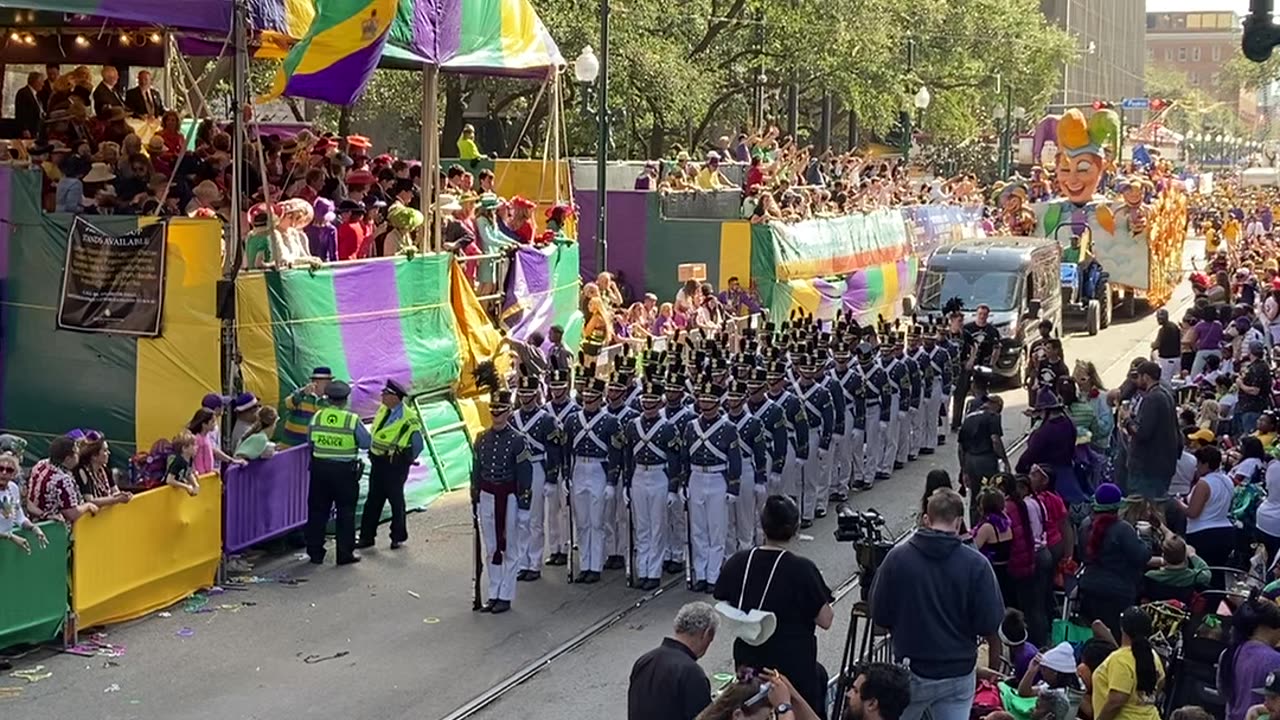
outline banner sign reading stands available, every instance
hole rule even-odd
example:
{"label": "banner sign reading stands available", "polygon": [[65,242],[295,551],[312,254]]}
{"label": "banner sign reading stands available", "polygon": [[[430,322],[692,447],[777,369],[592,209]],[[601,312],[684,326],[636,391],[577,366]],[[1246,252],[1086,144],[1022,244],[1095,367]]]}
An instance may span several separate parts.
{"label": "banner sign reading stands available", "polygon": [[76,216],[69,232],[57,321],[57,329],[152,337],[160,336],[164,295],[165,257],[167,224],[159,222],[121,234],[104,232],[82,218]]}

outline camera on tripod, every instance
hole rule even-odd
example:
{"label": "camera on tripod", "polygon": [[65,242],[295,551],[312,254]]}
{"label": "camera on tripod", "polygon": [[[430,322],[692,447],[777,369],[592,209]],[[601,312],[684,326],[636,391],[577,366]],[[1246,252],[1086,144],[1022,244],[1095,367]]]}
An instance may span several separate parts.
{"label": "camera on tripod", "polygon": [[883,516],[874,509],[858,512],[845,503],[840,503],[836,508],[837,526],[835,533],[835,537],[838,542],[850,542],[856,544],[862,542],[879,543],[884,541],[883,532],[886,522]]}

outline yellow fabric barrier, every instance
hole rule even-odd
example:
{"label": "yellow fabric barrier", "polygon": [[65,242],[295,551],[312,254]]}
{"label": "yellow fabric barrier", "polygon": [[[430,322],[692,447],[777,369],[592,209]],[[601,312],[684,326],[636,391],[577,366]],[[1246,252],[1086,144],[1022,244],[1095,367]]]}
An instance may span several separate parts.
{"label": "yellow fabric barrier", "polygon": [[194,498],[181,490],[165,487],[137,494],[129,504],[106,507],[98,515],[81,517],[74,525],[75,544],[72,565],[72,602],[79,628],[128,621],[173,604],[197,590],[213,584],[221,556],[222,483],[217,473],[200,477],[201,492]]}
{"label": "yellow fabric barrier", "polygon": [[751,225],[748,221],[727,221],[721,224],[721,235],[718,287],[723,289],[728,287],[728,278],[736,276],[744,289],[750,286],[751,254],[752,250]]}
{"label": "yellow fabric barrier", "polygon": [[172,437],[188,420],[204,395],[220,388],[220,326],[216,314],[216,285],[221,273],[220,247],[222,230],[216,221],[180,218],[169,221],[166,254],[165,300],[162,336],[152,339],[139,339],[137,343],[137,379],[135,393],[135,439],[139,449],[150,447],[156,439]]}
{"label": "yellow fabric barrier", "polygon": [[477,393],[473,375],[475,367],[483,361],[493,358],[502,339],[478,300],[473,288],[457,263],[451,263],[450,274],[450,301],[460,358],[460,371],[457,394],[461,396],[468,396]]}
{"label": "yellow fabric barrier", "polygon": [[567,202],[573,199],[567,161],[562,161],[559,168],[560,188],[557,194],[555,175],[557,169],[554,162],[545,162],[539,159],[517,160],[500,160],[494,160],[495,187],[505,197],[510,198],[519,195],[538,203],[539,207],[535,218],[538,228],[543,228],[545,224],[545,210],[558,200]]}
{"label": "yellow fabric barrier", "polygon": [[241,365],[245,389],[255,394],[263,405],[278,407],[280,402],[279,375],[265,273],[247,273],[239,276],[236,282],[237,326],[237,340],[244,360]]}

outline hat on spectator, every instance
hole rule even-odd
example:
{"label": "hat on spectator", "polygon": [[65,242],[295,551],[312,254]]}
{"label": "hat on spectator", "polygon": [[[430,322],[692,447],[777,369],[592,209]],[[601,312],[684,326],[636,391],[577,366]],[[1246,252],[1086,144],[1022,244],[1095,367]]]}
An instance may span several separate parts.
{"label": "hat on spectator", "polygon": [[358,202],[348,199],[343,199],[338,205],[336,210],[340,213],[346,213],[350,212],[363,214],[366,210],[365,206]]}
{"label": "hat on spectator", "polygon": [[1041,666],[1059,673],[1072,673],[1076,671],[1077,665],[1073,648],[1069,642],[1062,642],[1043,652],[1041,662]]}
{"label": "hat on spectator", "polygon": [[334,206],[333,202],[329,199],[324,197],[317,197],[314,202],[314,216],[321,218],[327,223],[331,223],[335,219]]}
{"label": "hat on spectator", "polygon": [[348,187],[355,186],[364,186],[374,184],[375,178],[373,174],[366,170],[357,170],[346,175],[346,183]]}
{"label": "hat on spectator", "polygon": [[327,385],[324,393],[326,398],[333,401],[341,401],[345,400],[350,396],[351,388],[349,384],[340,380],[335,380]]}
{"label": "hat on spectator", "polygon": [[1261,695],[1280,695],[1280,673],[1274,671],[1267,674],[1265,678],[1263,687],[1252,689],[1252,692]]}
{"label": "hat on spectator", "polygon": [[310,380],[331,380],[333,376],[332,370],[326,366],[316,366],[313,370],[310,376]]}
{"label": "hat on spectator", "polygon": [[419,210],[402,205],[398,205],[391,208],[387,214],[387,221],[393,228],[402,232],[411,232],[424,223],[424,216]]}
{"label": "hat on spectator", "polygon": [[519,208],[531,209],[536,207],[536,203],[520,195],[515,195],[510,201],[513,206]]}
{"label": "hat on spectator", "polygon": [[392,394],[402,399],[408,396],[408,391],[399,382],[394,379],[387,379],[383,388],[380,394]]}
{"label": "hat on spectator", "polygon": [[234,409],[236,413],[252,409],[259,405],[259,400],[253,393],[247,392],[243,392],[236,396],[234,403]]}
{"label": "hat on spectator", "polygon": [[299,141],[295,138],[289,138],[282,142],[280,148],[280,153],[283,155],[291,155],[297,152],[299,148]]}
{"label": "hat on spectator", "polygon": [[676,158],[677,162],[686,162],[690,160],[690,154],[686,151],[682,150],[677,153]]}
{"label": "hat on spectator", "polygon": [[152,135],[147,144],[148,153],[153,155],[158,154],[162,154],[166,148],[164,140],[160,135]]}
{"label": "hat on spectator", "polygon": [[1096,489],[1093,504],[1093,510],[1096,512],[1114,512],[1120,509],[1123,501],[1123,494],[1119,487],[1111,483],[1103,483]]}
{"label": "hat on spectator", "polygon": [[88,174],[83,178],[83,182],[88,183],[94,183],[107,182],[115,179],[116,175],[111,170],[109,165],[104,162],[94,162]]}
{"label": "hat on spectator", "polygon": [[713,150],[707,152],[705,157],[706,163],[718,163],[721,159],[720,154]]}
{"label": "hat on spectator", "polygon": [[1260,358],[1265,357],[1266,349],[1265,344],[1259,340],[1255,340],[1249,343],[1249,353],[1255,357]]}
{"label": "hat on spectator", "polygon": [[[359,135],[350,135],[345,138],[350,149],[354,150],[360,150],[365,151],[369,150],[372,146],[371,140],[367,137]],[[363,154],[353,152],[354,155]]]}
{"label": "hat on spectator", "polygon": [[487,192],[479,196],[479,208],[486,210],[495,210],[499,208],[501,204],[501,200],[497,194],[491,192]]}
{"label": "hat on spectator", "polygon": [[202,407],[212,410],[217,411],[232,404],[234,398],[216,393],[209,393],[204,396],[201,403]]}
{"label": "hat on spectator", "polygon": [[457,196],[443,192],[439,197],[437,205],[437,209],[442,211],[451,212],[462,210],[462,206],[458,200]]}

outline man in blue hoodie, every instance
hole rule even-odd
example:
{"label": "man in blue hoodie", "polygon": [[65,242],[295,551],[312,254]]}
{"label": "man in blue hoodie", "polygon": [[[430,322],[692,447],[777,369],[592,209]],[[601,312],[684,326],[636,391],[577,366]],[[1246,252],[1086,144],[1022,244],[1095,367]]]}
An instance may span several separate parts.
{"label": "man in blue hoodie", "polygon": [[978,637],[988,638],[993,648],[999,648],[998,632],[1005,610],[999,586],[990,564],[978,551],[961,543],[959,531],[964,513],[963,500],[955,491],[943,488],[934,492],[927,502],[925,527],[890,551],[875,576],[870,599],[873,622],[891,631],[895,660],[908,665],[911,677],[911,703],[900,720],[919,720],[927,709],[933,720],[968,720],[974,696]]}

